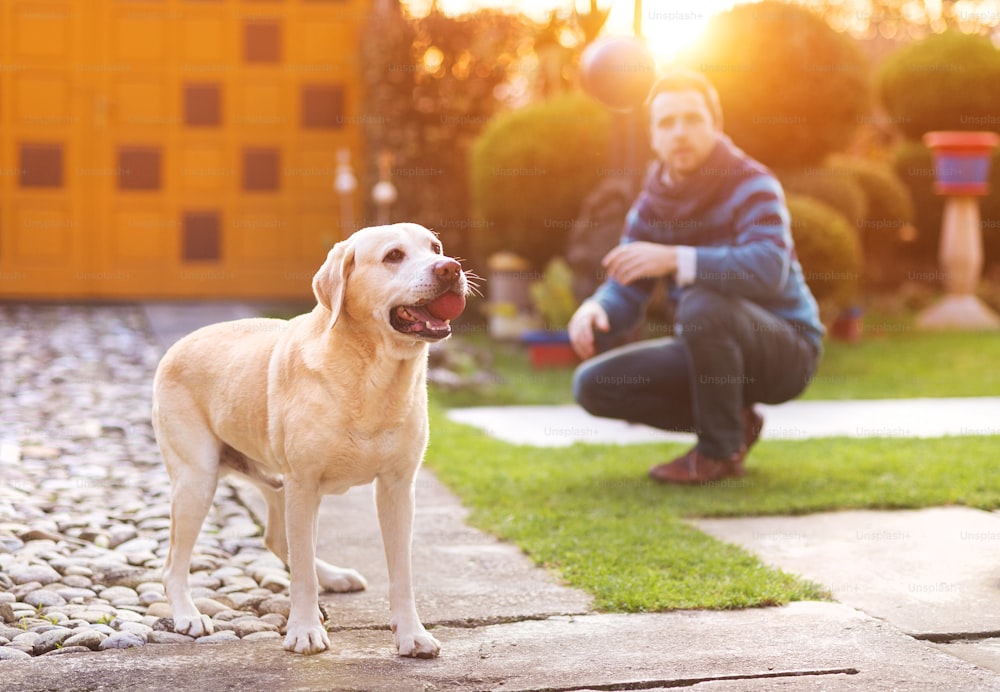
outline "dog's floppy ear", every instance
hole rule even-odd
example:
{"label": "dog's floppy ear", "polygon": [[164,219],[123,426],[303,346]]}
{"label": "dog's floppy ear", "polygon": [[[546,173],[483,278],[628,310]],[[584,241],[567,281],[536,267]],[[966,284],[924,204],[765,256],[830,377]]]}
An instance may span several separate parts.
{"label": "dog's floppy ear", "polygon": [[315,275],[313,281],[313,290],[319,304],[331,312],[330,330],[334,327],[341,311],[348,278],[354,265],[354,250],[353,243],[348,239],[335,244],[328,254],[327,259]]}

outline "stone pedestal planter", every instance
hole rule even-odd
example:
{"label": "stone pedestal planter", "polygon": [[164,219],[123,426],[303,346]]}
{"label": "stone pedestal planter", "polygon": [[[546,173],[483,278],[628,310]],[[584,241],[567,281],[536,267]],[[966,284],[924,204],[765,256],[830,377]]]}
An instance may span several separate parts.
{"label": "stone pedestal planter", "polygon": [[947,196],[943,215],[939,257],[941,280],[946,292],[944,297],[919,315],[917,324],[922,329],[954,329],[983,330],[1000,329],[1000,318],[974,294],[984,265],[978,197],[987,193],[991,152],[1000,140],[996,134],[989,132],[929,132],[924,137],[924,142],[934,152],[936,175],[935,192]]}

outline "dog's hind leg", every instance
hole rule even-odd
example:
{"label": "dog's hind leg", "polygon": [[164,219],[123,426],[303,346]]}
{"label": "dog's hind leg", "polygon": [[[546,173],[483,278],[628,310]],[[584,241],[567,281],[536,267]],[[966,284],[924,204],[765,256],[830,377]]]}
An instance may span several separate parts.
{"label": "dog's hind leg", "polygon": [[189,430],[160,439],[161,452],[171,478],[170,543],[163,573],[165,592],[171,605],[176,632],[196,637],[213,633],[213,626],[209,617],[199,612],[191,597],[188,578],[192,553],[203,522],[211,506],[218,483],[219,473],[218,461],[220,445],[217,439],[206,429]]}
{"label": "dog's hind leg", "polygon": [[354,569],[338,567],[317,558],[315,562],[318,580],[322,589],[327,592],[349,592],[365,590],[367,586],[367,582],[363,576]]}
{"label": "dog's hind leg", "polygon": [[[268,509],[267,524],[265,532],[265,545],[287,565],[288,561],[288,540],[285,519],[285,504],[284,489],[262,484],[257,484],[267,504]],[[355,570],[335,566],[317,558],[315,564],[317,577],[321,590],[329,592],[351,592],[367,589],[367,583],[363,576]]]}

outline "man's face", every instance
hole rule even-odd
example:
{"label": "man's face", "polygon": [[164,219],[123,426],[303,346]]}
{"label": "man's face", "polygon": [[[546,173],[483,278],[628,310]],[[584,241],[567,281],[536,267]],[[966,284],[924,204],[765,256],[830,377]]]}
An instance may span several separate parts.
{"label": "man's face", "polygon": [[666,166],[674,178],[682,178],[695,172],[705,161],[711,153],[719,136],[719,130],[703,97],[698,91],[663,92],[655,96],[651,104],[651,147],[658,157]]}

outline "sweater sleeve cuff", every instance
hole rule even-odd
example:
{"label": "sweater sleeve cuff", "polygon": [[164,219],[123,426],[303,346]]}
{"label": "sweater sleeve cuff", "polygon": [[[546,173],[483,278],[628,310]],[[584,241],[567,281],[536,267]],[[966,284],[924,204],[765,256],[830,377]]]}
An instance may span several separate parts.
{"label": "sweater sleeve cuff", "polygon": [[697,254],[695,247],[685,246],[676,246],[677,260],[676,282],[679,287],[685,287],[695,282],[697,268],[696,263]]}

